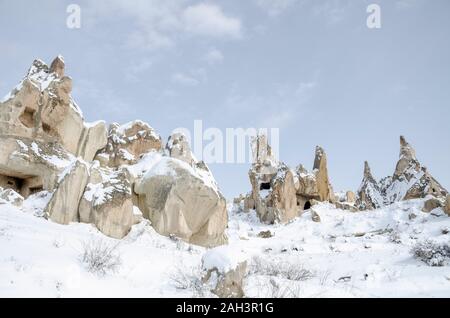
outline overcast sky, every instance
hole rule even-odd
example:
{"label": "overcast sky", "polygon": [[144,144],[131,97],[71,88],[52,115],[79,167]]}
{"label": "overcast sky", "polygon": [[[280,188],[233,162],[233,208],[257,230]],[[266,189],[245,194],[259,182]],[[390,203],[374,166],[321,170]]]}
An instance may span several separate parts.
{"label": "overcast sky", "polygon": [[[50,62],[57,54],[62,54],[66,62],[66,73],[74,78],[74,96],[88,121],[103,120],[122,123],[135,119],[141,119],[149,123],[166,139],[175,127],[193,128],[194,119],[202,119],[204,128],[271,127],[280,128],[280,158],[292,167],[302,163],[311,170],[316,145],[322,145],[327,153],[331,180],[335,190],[357,189],[362,177],[364,160],[368,160],[377,179],[393,173],[399,152],[399,135],[404,134],[416,150],[418,158],[448,190],[450,182],[450,0],[400,0],[372,1],[360,0],[241,0],[207,1],[170,0],[46,1],[0,0],[0,97],[6,95],[19,81],[35,57]],[[211,164],[211,168],[225,195],[229,197],[249,191],[248,164]],[[382,29],[370,29],[366,27],[367,5],[377,3],[381,8]],[[72,2],[81,7],[81,29],[68,29],[66,8]]]}

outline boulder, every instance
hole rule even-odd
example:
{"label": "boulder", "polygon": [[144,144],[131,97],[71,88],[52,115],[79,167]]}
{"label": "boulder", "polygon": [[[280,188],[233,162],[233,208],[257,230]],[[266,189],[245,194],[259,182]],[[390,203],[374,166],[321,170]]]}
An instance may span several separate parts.
{"label": "boulder", "polygon": [[439,208],[443,206],[442,202],[439,199],[435,198],[431,198],[427,200],[426,200],[423,207],[422,211],[428,213],[437,208]]}
{"label": "boulder", "polygon": [[210,250],[203,255],[202,260],[202,268],[206,271],[206,275],[202,278],[202,282],[211,288],[211,292],[218,296],[220,298],[243,298],[245,295],[243,289],[243,281],[247,273],[247,263],[246,256],[239,251],[233,250],[226,246]]}
{"label": "boulder", "polygon": [[162,139],[154,130],[151,126],[146,123],[138,120],[121,125],[114,123],[109,126],[107,145],[97,156],[96,159],[103,162],[107,161],[107,165],[111,167],[118,167],[122,165],[126,165],[135,164],[140,158],[144,154],[154,150],[159,151],[162,147]]}
{"label": "boulder", "polygon": [[53,221],[62,224],[68,224],[71,222],[79,222],[78,206],[88,180],[88,168],[86,164],[80,160],[76,160],[75,162],[66,168],[59,178],[57,187],[44,210],[45,214]]}
{"label": "boulder", "polygon": [[210,172],[195,166],[191,166],[185,162],[174,158],[162,157],[141,179],[137,180],[134,189],[138,197],[138,204],[145,218],[149,218],[158,233],[167,236],[172,235],[180,238],[187,242],[208,247],[212,247],[228,243],[225,231],[227,224],[227,218],[226,201],[220,192]]}
{"label": "boulder", "polygon": [[139,220],[136,214],[133,206],[129,173],[124,169],[116,170],[101,168],[97,165],[93,165],[90,170],[90,176],[89,180],[80,202],[79,207],[80,222],[93,224],[105,235],[115,238],[120,239],[127,235],[133,225]]}

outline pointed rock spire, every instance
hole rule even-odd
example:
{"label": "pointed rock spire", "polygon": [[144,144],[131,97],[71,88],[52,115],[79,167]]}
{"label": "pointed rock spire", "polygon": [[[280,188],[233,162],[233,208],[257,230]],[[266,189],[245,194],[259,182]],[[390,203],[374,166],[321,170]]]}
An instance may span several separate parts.
{"label": "pointed rock spire", "polygon": [[327,166],[327,157],[325,152],[323,148],[319,146],[316,146],[315,157],[314,163],[313,170],[316,176],[318,190],[321,201],[329,201],[331,202],[335,200],[334,193],[330,183],[329,178]]}
{"label": "pointed rock spire", "polygon": [[53,61],[51,64],[50,68],[50,72],[52,73],[56,73],[57,74],[59,78],[63,77],[65,72],[65,65],[64,58],[60,55],[58,55]]}
{"label": "pointed rock spire", "polygon": [[416,159],[415,152],[415,151],[411,145],[407,142],[404,136],[400,136],[400,158],[405,158],[409,160]]}
{"label": "pointed rock spire", "polygon": [[371,171],[368,161],[365,161],[364,164],[364,178],[371,178],[373,179],[371,172]]}
{"label": "pointed rock spire", "polygon": [[368,162],[366,160],[364,163],[364,175],[359,189],[357,193],[357,199],[356,204],[361,210],[370,209],[375,209],[381,207],[384,203],[384,201],[379,184],[374,178],[371,172],[371,170]]}

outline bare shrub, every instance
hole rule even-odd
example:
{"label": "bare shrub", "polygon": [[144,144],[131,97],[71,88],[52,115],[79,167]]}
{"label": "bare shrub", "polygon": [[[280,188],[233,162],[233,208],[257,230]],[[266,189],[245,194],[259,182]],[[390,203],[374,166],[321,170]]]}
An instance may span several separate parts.
{"label": "bare shrub", "polygon": [[205,297],[211,294],[210,293],[207,286],[203,283],[202,278],[205,273],[200,267],[201,266],[186,268],[184,268],[177,266],[174,271],[170,273],[169,278],[172,282],[175,287],[180,290],[187,290],[192,292],[192,296],[197,298],[201,297]]}
{"label": "bare shrub", "polygon": [[431,266],[443,266],[449,263],[450,259],[450,245],[447,243],[437,243],[430,240],[418,243],[412,248],[411,252],[414,257],[422,261]]}
{"label": "bare shrub", "polygon": [[104,276],[109,273],[113,273],[118,270],[122,263],[121,256],[117,250],[118,244],[112,245],[107,243],[102,240],[98,240],[92,239],[87,242],[83,243],[83,251],[80,257],[81,262],[85,265],[87,270],[90,272],[100,276]]}
{"label": "bare shrub", "polygon": [[397,244],[401,244],[402,242],[401,234],[399,230],[397,228],[396,230],[392,230],[389,234],[388,238],[390,242]]}
{"label": "bare shrub", "polygon": [[250,274],[262,275],[280,277],[288,280],[297,281],[305,281],[314,277],[315,277],[315,273],[309,270],[304,268],[302,264],[291,263],[287,262],[266,260],[260,257],[253,257],[250,268]]}

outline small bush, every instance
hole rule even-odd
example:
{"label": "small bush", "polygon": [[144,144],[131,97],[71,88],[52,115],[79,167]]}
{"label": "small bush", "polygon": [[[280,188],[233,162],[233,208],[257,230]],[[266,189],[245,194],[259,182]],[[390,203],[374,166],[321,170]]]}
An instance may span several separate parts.
{"label": "small bush", "polygon": [[208,289],[205,285],[202,280],[203,275],[205,274],[200,267],[195,267],[184,269],[180,267],[176,267],[174,271],[170,274],[169,278],[172,282],[175,288],[182,290],[188,290],[192,292],[192,297],[205,297],[210,294]]}
{"label": "small bush", "polygon": [[117,250],[118,244],[114,245],[110,245],[102,240],[91,240],[83,244],[83,251],[81,255],[81,261],[86,267],[89,272],[102,276],[112,272],[116,272],[122,264],[121,257]]}
{"label": "small bush", "polygon": [[250,272],[252,274],[260,275],[273,276],[283,278],[288,280],[297,281],[305,281],[314,277],[315,277],[315,273],[311,271],[306,269],[300,264],[284,262],[279,261],[279,262],[262,259],[261,257],[254,257],[251,263]]}
{"label": "small bush", "polygon": [[411,252],[414,256],[416,258],[426,263],[431,266],[443,266],[449,263],[450,259],[450,245],[447,243],[438,243],[428,240],[427,241],[418,243],[412,248]]}

